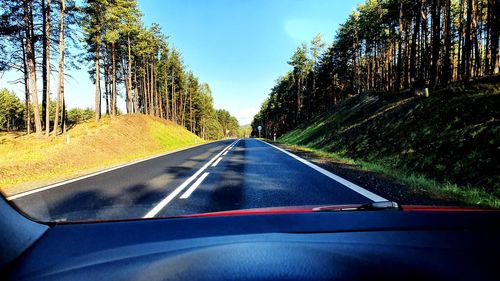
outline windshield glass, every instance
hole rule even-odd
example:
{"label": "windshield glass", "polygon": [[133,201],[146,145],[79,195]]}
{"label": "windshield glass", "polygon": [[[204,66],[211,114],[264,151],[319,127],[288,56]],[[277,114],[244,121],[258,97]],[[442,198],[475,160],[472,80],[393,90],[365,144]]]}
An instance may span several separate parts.
{"label": "windshield glass", "polygon": [[473,1],[313,0],[191,1],[109,0],[34,0],[18,1],[0,0],[0,191],[8,201],[29,217],[39,221],[87,221],[165,217],[265,208],[267,212],[302,210],[330,210],[332,205],[359,205],[392,200],[400,205],[432,205],[481,208],[500,207],[500,110],[500,71],[498,1]]}

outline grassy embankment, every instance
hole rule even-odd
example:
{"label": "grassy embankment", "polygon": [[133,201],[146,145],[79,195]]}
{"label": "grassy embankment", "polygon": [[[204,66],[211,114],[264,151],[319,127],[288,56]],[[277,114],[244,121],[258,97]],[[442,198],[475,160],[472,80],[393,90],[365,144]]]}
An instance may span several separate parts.
{"label": "grassy embankment", "polygon": [[431,93],[430,97],[419,97],[408,94],[361,94],[350,98],[339,104],[329,112],[304,124],[280,138],[278,142],[298,147],[344,162],[357,165],[363,169],[380,173],[409,186],[420,192],[425,192],[438,197],[444,197],[462,201],[468,204],[500,207],[500,83],[457,86]]}
{"label": "grassy embankment", "polygon": [[93,122],[82,123],[69,130],[70,144],[66,144],[66,136],[58,136],[47,139],[43,137],[27,136],[23,133],[0,133],[0,190],[7,196],[31,189],[54,182],[94,172],[106,168],[173,150],[204,142],[202,140],[179,125],[157,118],[141,115],[131,115],[112,118],[104,118],[99,123]]}

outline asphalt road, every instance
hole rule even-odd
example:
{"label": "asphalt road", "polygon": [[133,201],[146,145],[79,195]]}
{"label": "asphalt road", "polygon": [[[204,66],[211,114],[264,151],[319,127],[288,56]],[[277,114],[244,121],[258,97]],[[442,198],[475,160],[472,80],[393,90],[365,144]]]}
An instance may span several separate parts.
{"label": "asphalt road", "polygon": [[241,209],[268,207],[310,205],[353,204],[384,200],[383,198],[332,174],[294,155],[262,141],[251,139],[225,140],[202,145],[111,170],[50,186],[27,193],[15,195],[8,198],[30,216],[42,221],[67,220],[96,220],[167,216]]}

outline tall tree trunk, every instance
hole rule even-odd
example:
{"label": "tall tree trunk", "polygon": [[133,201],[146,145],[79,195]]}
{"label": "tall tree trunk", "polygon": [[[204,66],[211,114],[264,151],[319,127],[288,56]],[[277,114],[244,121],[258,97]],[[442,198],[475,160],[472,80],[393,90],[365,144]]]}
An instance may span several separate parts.
{"label": "tall tree trunk", "polygon": [[178,113],[180,124],[183,124],[184,120],[182,119],[184,118],[183,115],[183,97],[184,95],[182,90],[179,94],[179,115]]}
{"label": "tall tree trunk", "polygon": [[117,106],[116,108],[117,103],[116,98],[117,100],[117,93],[116,74],[116,53],[115,42],[111,42],[112,56],[112,89],[111,108],[111,114],[112,116],[116,116],[117,112]]}
{"label": "tall tree trunk", "polygon": [[477,77],[481,75],[481,64],[482,60],[481,57],[480,42],[482,42],[481,32],[479,23],[480,19],[481,12],[477,10],[479,9],[477,0],[473,0],[472,24],[471,31],[471,35],[473,39],[474,59],[474,76]]}
{"label": "tall tree trunk", "polygon": [[297,124],[300,122],[301,110],[301,93],[302,83],[300,74],[299,73],[297,80],[297,100],[296,117],[295,124]]}
{"label": "tall tree trunk", "polygon": [[444,0],[444,16],[445,20],[444,41],[444,51],[443,60],[442,79],[442,83],[446,85],[451,79],[451,61],[450,57],[451,53],[451,0]]}
{"label": "tall tree trunk", "polygon": [[137,113],[139,112],[139,95],[138,90],[137,73],[137,65],[135,62],[134,80],[134,112]]}
{"label": "tall tree trunk", "polygon": [[46,86],[46,96],[45,101],[46,105],[45,110],[45,134],[48,138],[50,131],[50,76],[51,72],[50,61],[50,40],[51,18],[51,1],[47,0],[47,16],[45,29],[46,35],[45,42],[46,40],[46,81],[47,79]]}
{"label": "tall tree trunk", "polygon": [[149,98],[150,110],[149,114],[154,116],[155,114],[156,106],[154,103],[154,93],[153,72],[153,68],[152,63],[147,64],[150,68],[148,79],[149,89],[150,89],[149,94]]}
{"label": "tall tree trunk", "polygon": [[[143,107],[143,113],[145,114],[149,114],[149,91],[147,81],[146,79],[147,73],[145,73],[142,78],[143,89],[143,93],[142,100],[144,106]],[[147,66],[146,68],[146,72],[147,72]]]}
{"label": "tall tree trunk", "polygon": [[158,90],[158,85],[156,69],[155,65],[153,63],[153,78],[155,98],[156,110],[156,116],[162,118],[163,118],[162,104],[160,98],[161,100],[161,95]]}
{"label": "tall tree trunk", "polygon": [[192,108],[193,110],[192,105],[192,92],[190,89],[189,94],[189,99],[190,115],[190,131],[193,132],[194,132],[193,123],[193,113]]}
{"label": "tall tree trunk", "polygon": [[[359,94],[361,90],[360,73],[359,68],[360,68],[358,64],[359,60],[356,55],[360,52],[360,50],[358,42],[358,32],[356,28],[354,31],[353,50],[354,48],[353,55],[353,61],[354,77],[355,75],[354,81],[354,85],[357,93]],[[332,93],[332,96],[334,96],[334,93]],[[333,81],[335,81],[334,78]],[[334,89],[334,87],[331,88]]]}
{"label": "tall tree trunk", "polygon": [[187,95],[184,89],[183,93],[184,92],[183,96],[184,96],[183,98],[181,110],[182,110],[181,117],[182,115],[182,126],[186,127],[185,126],[185,119],[186,109],[187,99]]}
{"label": "tall tree trunk", "polygon": [[110,56],[108,51],[107,50],[103,56],[104,72],[105,96],[106,110],[106,114],[110,117],[111,111],[110,98],[112,90],[111,89],[111,85],[110,81],[111,79],[110,60]]}
{"label": "tall tree trunk", "polygon": [[149,69],[147,61],[145,61],[145,66],[144,64],[145,70],[145,72],[143,76],[144,92],[144,103],[145,105],[144,110],[145,110],[144,114],[150,114],[150,100],[149,96],[150,94],[150,90],[148,82],[149,78]]}
{"label": "tall tree trunk", "polygon": [[467,0],[466,14],[467,14],[466,18],[464,40],[462,56],[462,71],[463,73],[462,78],[466,80],[469,80],[470,76],[470,72],[471,50],[472,45],[471,36],[472,14],[472,0]]}
{"label": "tall tree trunk", "polygon": [[149,107],[148,100],[149,102],[148,93],[148,86],[146,78],[147,74],[147,68],[146,66],[146,71],[142,76],[142,83],[143,87],[142,94],[143,112],[143,114],[149,114]]}
{"label": "tall tree trunk", "polygon": [[126,85],[127,89],[127,109],[129,113],[133,113],[132,102],[132,93],[131,95],[132,89],[132,80],[131,76],[132,66],[131,48],[130,43],[130,36],[131,35],[127,34],[127,40],[128,56],[127,60],[128,64],[127,75],[127,81]]}
{"label": "tall tree trunk", "polygon": [[61,97],[62,110],[61,115],[61,130],[64,135],[66,132],[66,122],[67,116],[66,107],[65,98],[63,94]]}
{"label": "tall tree trunk", "polygon": [[402,65],[403,64],[402,57],[402,52],[403,30],[403,3],[400,3],[399,12],[399,29],[397,41],[397,50],[398,56],[397,54],[396,72],[395,90],[400,90],[401,85],[401,81]]}
{"label": "tall tree trunk", "polygon": [[464,2],[466,0],[458,0],[460,1],[459,16],[458,36],[458,40],[457,63],[457,71],[456,80],[460,80],[463,79],[463,63],[462,59],[463,55],[463,48],[462,50],[464,38],[463,37],[463,31],[464,27],[463,18],[465,5]]}
{"label": "tall tree trunk", "polygon": [[42,43],[43,47],[42,70],[42,86],[43,90],[42,105],[42,115],[44,118],[45,134],[48,138],[50,129],[50,22],[51,0],[43,0],[42,3],[43,33]]}
{"label": "tall tree trunk", "polygon": [[101,97],[100,80],[100,36],[101,35],[97,34],[95,40],[95,45],[96,43],[95,50],[95,81],[96,79],[95,88],[95,121],[98,122],[100,118],[100,99]]}
{"label": "tall tree trunk", "polygon": [[491,0],[487,0],[487,6],[486,11],[487,9],[486,20],[486,25],[485,29],[486,33],[485,50],[485,62],[484,60],[485,66],[485,74],[487,75],[491,75],[490,70],[490,55],[491,57],[490,48],[490,41],[491,21]]}
{"label": "tall tree trunk", "polygon": [[40,116],[37,90],[36,75],[35,48],[33,40],[33,28],[32,21],[33,23],[32,15],[33,3],[29,0],[24,0],[23,7],[23,15],[24,25],[26,36],[26,53],[28,61],[28,73],[29,73],[33,103],[33,107],[35,127],[35,133],[39,136],[42,132],[41,120]]}
{"label": "tall tree trunk", "polygon": [[440,38],[441,24],[440,20],[441,16],[440,14],[441,0],[432,0],[432,6],[431,10],[432,20],[432,61],[430,71],[430,86],[434,88],[438,85],[439,79],[438,73],[439,69],[439,55],[441,47]]}
{"label": "tall tree trunk", "polygon": [[166,99],[165,103],[166,109],[166,119],[169,120],[170,118],[170,110],[169,99],[168,86],[168,82],[167,71],[165,71],[165,95]]}
{"label": "tall tree trunk", "polygon": [[150,63],[151,71],[151,78],[150,76],[151,82],[150,80],[152,92],[151,93],[151,102],[154,106],[153,107],[152,115],[157,116],[158,116],[158,112],[157,93],[156,88],[155,77],[154,68],[155,70],[154,64],[154,60],[153,58],[151,65]]}
{"label": "tall tree trunk", "polygon": [[422,4],[422,8],[421,15],[422,13],[421,31],[422,29],[421,36],[421,50],[420,61],[419,78],[419,82],[421,87],[425,86],[426,82],[426,76],[428,68],[427,66],[428,64],[428,60],[427,53],[428,55],[427,45],[428,47],[427,40],[428,35],[427,32],[428,32],[427,27],[427,10],[425,4],[425,0],[422,0],[423,6]]}
{"label": "tall tree trunk", "polygon": [[171,89],[172,95],[172,120],[177,123],[176,105],[175,88],[175,83],[174,79],[175,75],[175,70],[173,66],[172,65],[171,82],[172,91]]}
{"label": "tall tree trunk", "polygon": [[491,12],[491,23],[490,21],[491,26],[490,37],[491,35],[490,44],[490,73],[493,74],[498,73],[497,68],[499,58],[499,54],[500,20],[500,0],[491,0],[490,6]]}
{"label": "tall tree trunk", "polygon": [[385,66],[383,72],[384,70],[384,75],[383,73],[384,78],[385,90],[388,91],[390,90],[393,91],[392,69],[391,66],[391,57],[393,50],[393,40],[392,40],[388,42],[389,48],[388,46],[388,50],[385,51],[384,58],[383,57]]}
{"label": "tall tree trunk", "polygon": [[31,132],[31,118],[30,103],[29,82],[29,75],[27,61],[28,59],[26,54],[25,39],[23,36],[21,30],[19,33],[19,39],[20,39],[23,58],[23,72],[25,95],[25,110],[26,128],[28,136]]}
{"label": "tall tree trunk", "polygon": [[53,134],[56,135],[57,133],[59,113],[59,109],[62,97],[64,94],[64,31],[65,27],[64,22],[65,4],[65,0],[60,0],[60,18],[59,41],[59,74],[58,72],[59,78],[58,93],[56,103],[55,115],[54,120]]}
{"label": "tall tree trunk", "polygon": [[131,96],[131,90],[128,81],[127,73],[127,69],[126,68],[128,67],[125,58],[122,58],[121,66],[122,74],[124,78],[125,92],[125,100],[126,110],[126,114],[131,114],[132,112],[132,108],[131,103],[132,105]]}
{"label": "tall tree trunk", "polygon": [[411,83],[410,79],[412,74],[410,74],[409,67],[410,62],[409,61],[410,53],[411,49],[410,45],[411,35],[410,37],[411,22],[405,21],[404,22],[404,45],[403,52],[404,56],[402,62],[403,60],[404,65],[403,74],[403,87],[404,89],[408,89],[410,87]]}

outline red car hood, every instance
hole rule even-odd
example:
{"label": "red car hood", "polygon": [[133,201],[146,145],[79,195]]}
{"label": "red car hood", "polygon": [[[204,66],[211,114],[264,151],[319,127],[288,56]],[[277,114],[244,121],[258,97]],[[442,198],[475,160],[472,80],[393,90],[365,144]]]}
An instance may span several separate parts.
{"label": "red car hood", "polygon": [[[353,211],[363,205],[361,204],[347,204],[343,205],[311,205],[297,206],[275,207],[264,208],[244,209],[225,211],[202,213],[182,215],[151,218],[152,220],[156,219],[175,218],[194,218],[226,216],[249,215],[261,215],[282,214],[305,213],[309,213],[325,211]],[[466,212],[489,211],[493,211],[500,212],[500,209],[488,208],[463,207],[445,206],[408,205],[399,205],[399,207],[395,210],[403,211],[452,212]],[[76,224],[102,222],[131,221],[139,220],[136,217],[131,219],[114,219],[90,221],[65,221],[55,222],[58,224]],[[370,211],[368,210],[360,210],[363,211]]]}
{"label": "red car hood", "polygon": [[[246,215],[255,215],[278,214],[301,213],[305,213],[323,211],[343,211],[354,210],[362,205],[360,204],[350,204],[346,205],[313,205],[299,206],[277,207],[264,208],[246,209],[226,211],[203,213],[178,216],[180,217],[200,217],[223,216]],[[500,211],[500,209],[491,209],[483,208],[465,207],[443,206],[410,205],[401,205],[400,208],[403,211],[426,211],[453,212],[476,211]]]}

